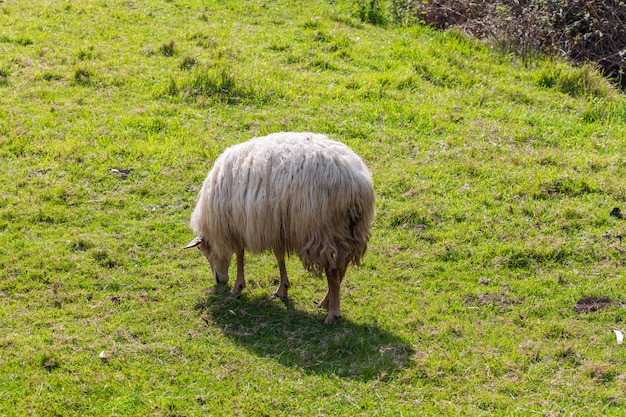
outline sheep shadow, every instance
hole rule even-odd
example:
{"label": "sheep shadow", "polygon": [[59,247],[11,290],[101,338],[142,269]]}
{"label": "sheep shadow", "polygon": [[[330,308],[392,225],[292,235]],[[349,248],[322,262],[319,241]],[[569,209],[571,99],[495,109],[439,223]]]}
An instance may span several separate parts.
{"label": "sheep shadow", "polygon": [[376,326],[359,324],[343,318],[334,326],[325,326],[322,321],[326,311],[321,310],[319,314],[315,314],[296,309],[291,302],[263,297],[244,295],[238,299],[227,296],[224,290],[216,288],[197,302],[196,308],[204,320],[220,327],[224,335],[256,355],[267,358],[271,358],[284,365],[301,369],[308,373],[319,374],[334,374],[340,377],[360,380],[385,379],[408,366],[414,353],[410,345],[397,336]]}

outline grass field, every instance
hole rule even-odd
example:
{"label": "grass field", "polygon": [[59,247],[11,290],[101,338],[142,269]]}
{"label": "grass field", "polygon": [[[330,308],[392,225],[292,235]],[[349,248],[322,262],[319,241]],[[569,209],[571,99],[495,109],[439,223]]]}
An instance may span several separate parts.
{"label": "grass field", "polygon": [[[589,68],[574,68],[552,60],[517,60],[453,32],[441,33],[422,27],[374,26],[360,22],[350,1],[113,0],[35,1],[5,0],[0,9],[0,416],[385,415],[626,415],[626,347],[617,344],[613,329],[626,331],[625,261],[626,199],[626,99]],[[293,287],[287,304],[270,298],[277,287],[278,270],[272,255],[246,257],[248,287],[240,299],[228,298],[224,288],[215,289],[208,264],[199,253],[180,249],[193,237],[187,224],[200,186],[213,161],[228,145],[280,130],[322,132],[347,144],[363,157],[373,173],[377,199],[373,236],[362,266],[349,269],[342,288],[342,320],[334,327],[323,326],[324,313],[312,305],[325,294],[326,281],[308,276],[294,256],[287,263]]]}

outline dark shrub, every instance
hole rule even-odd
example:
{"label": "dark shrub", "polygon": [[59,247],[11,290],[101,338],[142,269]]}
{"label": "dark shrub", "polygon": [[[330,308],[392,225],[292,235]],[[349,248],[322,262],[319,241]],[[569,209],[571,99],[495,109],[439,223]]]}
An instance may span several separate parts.
{"label": "dark shrub", "polygon": [[549,53],[553,55],[562,55],[579,64],[594,63],[609,77],[626,87],[626,78],[624,74],[626,67],[626,6],[623,1],[614,0],[416,0],[393,0],[394,17],[405,19],[408,14],[414,19],[440,29],[458,27],[473,36],[490,39],[499,46],[511,51],[516,51],[525,57],[537,53]]}

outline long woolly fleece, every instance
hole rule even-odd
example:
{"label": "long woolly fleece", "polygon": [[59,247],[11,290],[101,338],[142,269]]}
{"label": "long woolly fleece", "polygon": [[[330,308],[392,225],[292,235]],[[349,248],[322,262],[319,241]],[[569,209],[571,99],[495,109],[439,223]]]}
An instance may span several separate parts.
{"label": "long woolly fleece", "polygon": [[210,245],[212,250],[226,257],[243,248],[255,253],[270,249],[283,253],[296,252],[306,269],[316,274],[344,267],[349,263],[359,264],[366,250],[374,214],[375,197],[370,173],[361,158],[345,145],[319,134],[283,132],[256,138],[230,147],[216,160],[203,185],[191,221],[191,226],[195,233]]}

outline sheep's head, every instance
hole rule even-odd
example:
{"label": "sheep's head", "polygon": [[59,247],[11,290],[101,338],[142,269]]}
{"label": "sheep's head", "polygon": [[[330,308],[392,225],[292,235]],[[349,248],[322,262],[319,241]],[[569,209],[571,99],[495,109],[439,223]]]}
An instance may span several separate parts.
{"label": "sheep's head", "polygon": [[202,238],[202,237],[198,236],[189,243],[183,249],[187,249],[195,247],[199,249],[209,262],[214,275],[215,281],[219,284],[228,282],[229,278],[228,270],[230,265],[231,257],[221,255],[211,248],[210,243]]}

